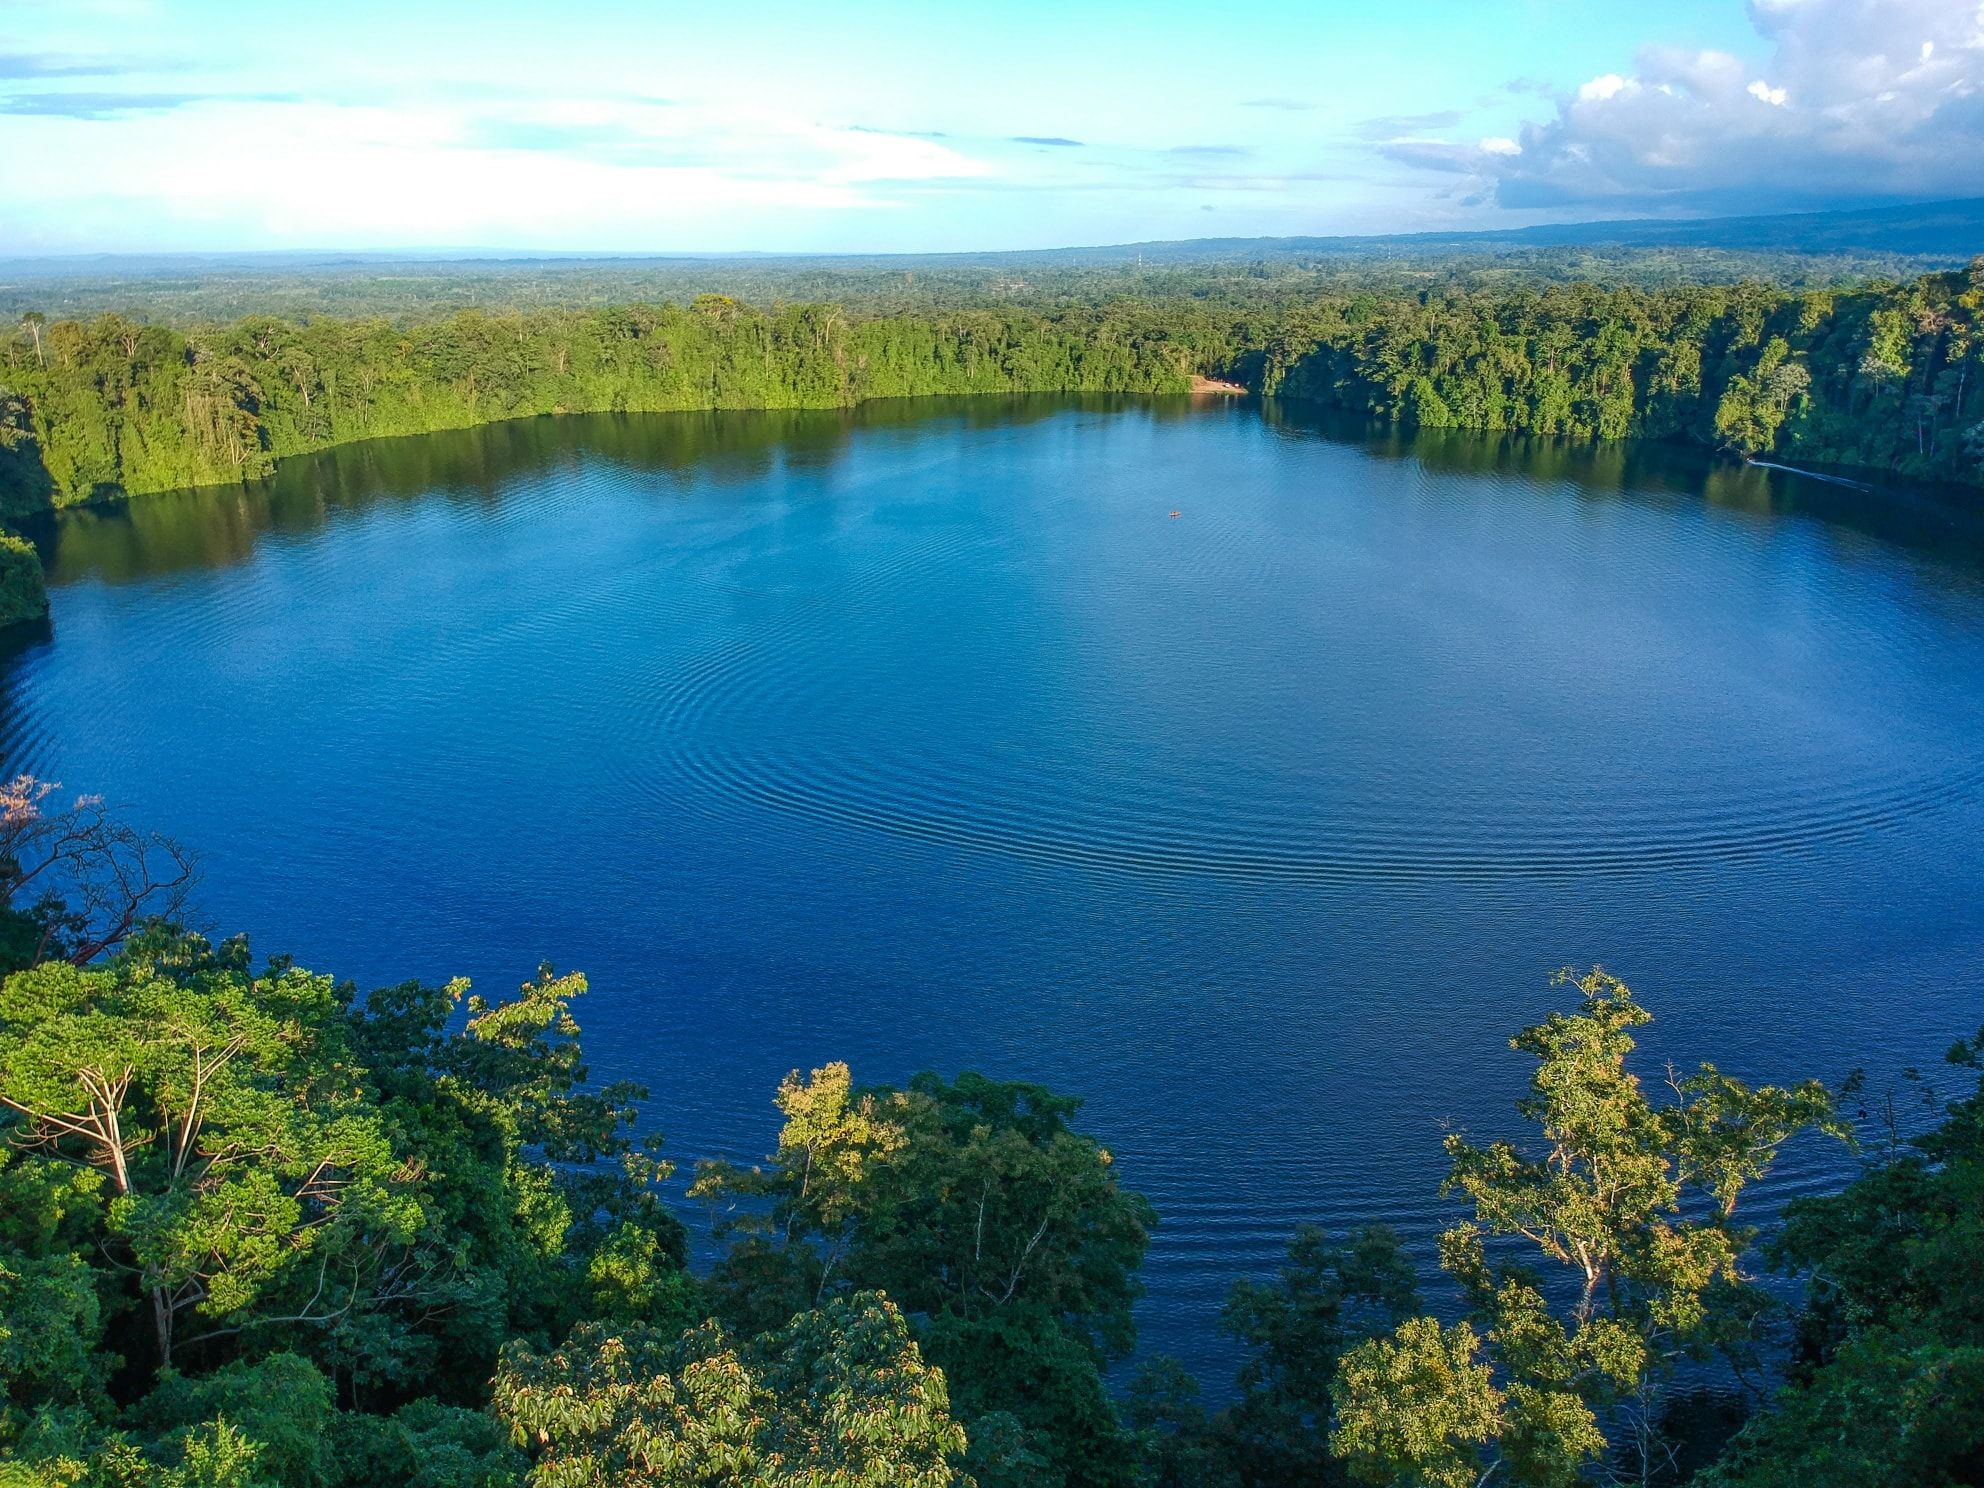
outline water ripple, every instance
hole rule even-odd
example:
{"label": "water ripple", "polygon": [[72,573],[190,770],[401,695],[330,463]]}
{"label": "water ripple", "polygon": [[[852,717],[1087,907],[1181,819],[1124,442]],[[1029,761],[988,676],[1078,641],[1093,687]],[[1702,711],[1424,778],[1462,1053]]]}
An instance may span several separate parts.
{"label": "water ripple", "polygon": [[817,658],[735,642],[651,681],[626,713],[654,736],[652,746],[631,752],[651,768],[627,783],[661,803],[717,819],[760,808],[828,825],[1110,874],[1307,883],[1542,882],[1657,875],[1778,858],[1898,826],[1967,798],[1984,782],[1984,763],[1931,775],[1895,773],[1865,779],[1801,780],[1744,801],[1600,803],[1571,835],[1548,837],[1518,810],[1473,814],[1453,800],[1403,793],[1390,799],[1311,803],[1191,788],[1170,771],[1129,777],[1076,766],[1059,774],[955,740],[942,752],[907,753],[888,725],[822,740],[824,705],[847,684]]}

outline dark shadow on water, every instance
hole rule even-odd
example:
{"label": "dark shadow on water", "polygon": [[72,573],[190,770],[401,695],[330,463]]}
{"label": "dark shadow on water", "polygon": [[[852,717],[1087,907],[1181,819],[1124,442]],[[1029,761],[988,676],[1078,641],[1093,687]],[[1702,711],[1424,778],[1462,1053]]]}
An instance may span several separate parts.
{"label": "dark shadow on water", "polygon": [[1984,492],[1965,488],[1845,483],[1824,473],[1746,464],[1698,446],[1651,441],[1598,441],[1521,434],[1414,428],[1310,404],[1268,400],[1260,406],[1265,424],[1292,437],[1322,438],[1358,446],[1374,458],[1415,462],[1432,474],[1507,476],[1571,486],[1582,496],[1659,502],[1668,508],[1701,502],[1712,508],[1771,520],[1800,519],[1873,538],[1884,545],[1934,556],[1965,568],[1984,566]]}
{"label": "dark shadow on water", "polygon": [[[746,486],[778,468],[821,470],[844,458],[852,441],[954,424],[965,431],[1021,426],[1072,414],[1139,413],[1163,422],[1196,417],[1261,419],[1276,434],[1353,446],[1378,460],[1415,462],[1431,475],[1495,475],[1566,486],[1581,499],[1679,507],[1696,504],[1766,520],[1802,520],[1929,556],[1969,574],[1984,573],[1984,501],[1976,491],[1851,486],[1789,470],[1745,465],[1694,447],[1647,442],[1604,442],[1447,430],[1414,430],[1312,405],[1250,399],[1208,408],[1184,399],[1105,395],[1018,395],[876,401],[848,409],[541,416],[425,435],[360,442],[285,461],[266,482],[163,494],[47,515],[27,524],[53,583],[139,581],[244,562],[266,538],[300,536],[320,529],[342,512],[425,499],[496,509],[513,491],[555,469],[600,460],[671,482]],[[39,642],[25,635],[0,639],[6,658]]]}
{"label": "dark shadow on water", "polygon": [[581,460],[601,460],[680,482],[747,485],[778,467],[821,468],[841,459],[853,438],[953,424],[967,430],[1025,425],[1074,413],[1114,413],[1136,408],[1163,420],[1189,416],[1188,400],[1105,395],[1019,395],[874,401],[849,409],[550,415],[402,438],[363,441],[284,461],[269,480],[238,486],[208,487],[73,509],[40,520],[31,530],[54,584],[86,579],[118,584],[228,565],[249,558],[265,537],[299,536],[320,529],[340,511],[427,498],[494,508],[521,483]]}

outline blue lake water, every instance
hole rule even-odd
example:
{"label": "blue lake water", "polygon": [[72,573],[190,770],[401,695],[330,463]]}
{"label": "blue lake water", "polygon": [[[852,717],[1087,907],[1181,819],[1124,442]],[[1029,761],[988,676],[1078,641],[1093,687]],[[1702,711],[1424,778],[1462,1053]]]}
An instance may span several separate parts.
{"label": "blue lake water", "polygon": [[[776,1130],[769,1095],[785,1070],[844,1057],[870,1082],[967,1067],[1086,1095],[1085,1120],[1163,1217],[1146,1271],[1143,1342],[1180,1354],[1217,1389],[1233,1364],[1212,1320],[1232,1279],[1269,1269],[1295,1223],[1388,1219],[1423,1248],[1450,1213],[1437,1196],[1444,1126],[1504,1132],[1526,1067],[1505,1039],[1553,1005],[1551,968],[1603,960],[1656,1011],[1650,1053],[1778,1080],[1868,1068],[1876,1088],[1984,1021],[1984,528],[1961,507],[1651,449],[1372,434],[1260,405],[1047,399],[879,405],[848,413],[566,418],[354,447],[287,463],[272,484],[67,513],[49,533],[53,623],[0,668],[0,753],[199,848],[206,924],[364,983],[465,973],[499,992],[547,959],[592,977],[581,1015],[596,1075],[642,1078],[677,1159],[761,1156]],[[1779,1194],[1827,1181],[1841,1160],[1816,1144],[1788,1154]]]}

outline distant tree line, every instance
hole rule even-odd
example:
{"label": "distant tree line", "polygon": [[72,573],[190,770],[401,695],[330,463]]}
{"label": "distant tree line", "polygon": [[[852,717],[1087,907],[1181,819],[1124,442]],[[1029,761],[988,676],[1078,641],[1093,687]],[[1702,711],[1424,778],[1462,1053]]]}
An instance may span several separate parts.
{"label": "distant tree line", "polygon": [[497,313],[587,309],[725,294],[766,306],[832,302],[862,314],[925,313],[999,305],[1029,307],[1099,306],[1126,299],[1187,299],[1229,307],[1280,308],[1324,294],[1582,282],[1647,288],[1750,280],[1803,287],[1896,280],[1959,266],[1984,238],[1984,199],[1704,221],[1612,221],[1510,231],[1346,237],[1212,238],[1053,249],[874,255],[435,257],[426,255],[269,253],[107,256],[96,260],[0,259],[0,321],[12,322],[29,310],[77,320],[110,310],[187,327],[253,315],[433,317],[471,306]]}
{"label": "distant tree line", "polygon": [[[701,1163],[687,1193],[708,1207],[721,1255],[696,1274],[638,1086],[590,1080],[572,1010],[585,981],[543,969],[513,999],[485,1001],[459,982],[369,992],[173,928],[194,880],[183,849],[25,777],[0,788],[0,1482],[6,1488],[679,1488],[1325,1488],[1696,1482],[1706,1488],[1942,1488],[1979,1482],[1984,1453],[1984,1089],[1926,1094],[1929,1133],[1910,1142],[1898,1110],[1855,1111],[1857,1088],[1749,1086],[1710,1065],[1641,1082],[1633,1035],[1650,1017],[1619,980],[1597,970],[1560,979],[1568,1004],[1512,1040],[1535,1067],[1507,1138],[1448,1137],[1449,1190],[1465,1215],[1442,1239],[1443,1296],[1430,1308],[1397,1238],[1383,1227],[1295,1234],[1278,1275],[1236,1285],[1219,1320],[1246,1352],[1231,1404],[1209,1412],[1176,1362],[1150,1359],[1113,1393],[1104,1370],[1132,1352],[1139,1270],[1155,1218],[1062,1093],[968,1074],[862,1087],[840,1063],[788,1076],[774,1096],[782,1124],[762,1164]],[[1863,1175],[1835,1195],[1795,1200],[1761,1250],[1738,1205],[1800,1134],[1870,1135]],[[1756,1279],[1760,1260],[1804,1281],[1800,1308]],[[1951,1051],[1962,1081],[1984,1073],[1983,1034]]]}

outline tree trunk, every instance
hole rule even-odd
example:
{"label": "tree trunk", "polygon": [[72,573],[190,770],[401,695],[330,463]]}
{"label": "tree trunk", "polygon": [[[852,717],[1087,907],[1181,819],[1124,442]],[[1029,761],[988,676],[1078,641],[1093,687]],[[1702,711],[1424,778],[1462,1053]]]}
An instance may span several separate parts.
{"label": "tree trunk", "polygon": [[159,1367],[163,1369],[171,1366],[172,1307],[164,1286],[154,1286],[151,1292],[156,1338],[159,1354]]}

